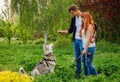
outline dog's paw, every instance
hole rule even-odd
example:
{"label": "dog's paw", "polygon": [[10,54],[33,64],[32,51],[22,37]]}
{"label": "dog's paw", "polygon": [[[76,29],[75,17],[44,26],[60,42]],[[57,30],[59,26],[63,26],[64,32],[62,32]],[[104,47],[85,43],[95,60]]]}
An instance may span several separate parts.
{"label": "dog's paw", "polygon": [[50,73],[55,73],[53,69],[52,70],[51,68]]}

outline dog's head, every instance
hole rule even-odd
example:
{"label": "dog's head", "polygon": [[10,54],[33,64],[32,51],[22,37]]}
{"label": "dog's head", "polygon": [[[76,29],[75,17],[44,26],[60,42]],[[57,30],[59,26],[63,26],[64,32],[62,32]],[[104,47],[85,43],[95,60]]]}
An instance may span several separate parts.
{"label": "dog's head", "polygon": [[43,50],[45,55],[46,55],[53,52],[53,50],[54,44],[48,44],[50,45],[43,44]]}

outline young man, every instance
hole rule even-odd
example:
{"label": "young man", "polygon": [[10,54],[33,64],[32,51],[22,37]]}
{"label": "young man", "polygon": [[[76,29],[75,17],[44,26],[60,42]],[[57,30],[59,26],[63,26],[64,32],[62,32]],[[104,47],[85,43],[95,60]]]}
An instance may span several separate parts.
{"label": "young man", "polygon": [[73,44],[74,48],[74,56],[76,60],[76,73],[75,78],[80,78],[81,68],[81,58],[79,58],[82,51],[82,41],[80,36],[79,35],[80,30],[82,25],[82,20],[81,16],[82,12],[77,8],[79,7],[74,6],[70,6],[69,10],[70,14],[74,17],[72,17],[70,26],[68,30],[58,30],[58,33],[62,34],[66,34],[73,33],[73,42],[74,46]]}

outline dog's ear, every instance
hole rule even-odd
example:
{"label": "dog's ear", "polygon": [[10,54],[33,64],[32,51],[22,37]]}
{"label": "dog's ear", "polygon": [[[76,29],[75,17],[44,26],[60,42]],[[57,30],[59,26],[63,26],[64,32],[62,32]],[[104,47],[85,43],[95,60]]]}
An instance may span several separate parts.
{"label": "dog's ear", "polygon": [[52,42],[50,45],[53,49],[54,45]]}

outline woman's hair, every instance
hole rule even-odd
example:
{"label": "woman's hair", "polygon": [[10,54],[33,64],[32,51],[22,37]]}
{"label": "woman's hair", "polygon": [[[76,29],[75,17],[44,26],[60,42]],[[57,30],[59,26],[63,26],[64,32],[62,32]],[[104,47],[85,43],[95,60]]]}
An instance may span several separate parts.
{"label": "woman's hair", "polygon": [[89,12],[85,12],[81,15],[82,19],[82,26],[81,30],[84,29],[86,31],[84,31],[86,35],[87,28],[88,29],[90,23],[92,26],[94,30],[95,26],[94,28],[94,22],[92,18],[92,17]]}
{"label": "woman's hair", "polygon": [[78,10],[79,8],[77,6],[73,5],[69,7],[71,8],[68,9],[69,13],[71,10],[74,11]]}

